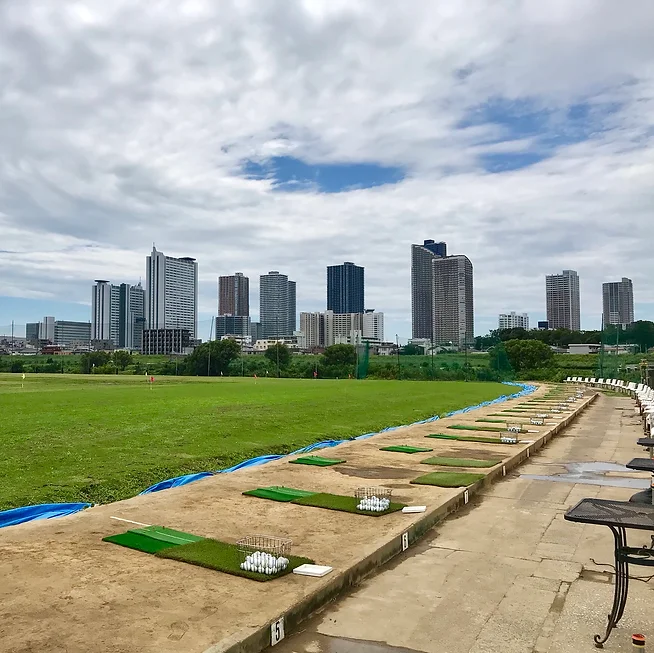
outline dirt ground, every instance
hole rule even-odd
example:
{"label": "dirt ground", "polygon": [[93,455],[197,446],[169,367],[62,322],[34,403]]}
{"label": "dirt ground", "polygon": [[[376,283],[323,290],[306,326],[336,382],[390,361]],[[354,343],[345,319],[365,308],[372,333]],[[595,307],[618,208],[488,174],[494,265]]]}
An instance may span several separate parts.
{"label": "dirt ground", "polygon": [[[412,505],[426,505],[431,512],[463,490],[410,485],[409,480],[436,468],[420,465],[420,460],[431,455],[469,456],[489,454],[507,459],[525,448],[519,445],[493,445],[425,439],[426,434],[441,431],[448,424],[473,424],[475,419],[523,400],[514,400],[438,422],[404,428],[366,440],[344,444],[321,453],[347,459],[347,463],[326,469],[291,464],[283,460],[229,474],[214,476],[190,485],[90,509],[69,517],[35,522],[0,530],[0,651],[12,653],[38,651],[77,653],[112,653],[134,651],[165,653],[176,651],[201,652],[216,644],[223,649],[263,627],[326,583],[400,534],[424,515],[393,514],[375,518],[263,500],[242,495],[242,491],[272,484],[351,495],[361,485],[382,485],[393,488],[393,499]],[[294,541],[293,552],[334,567],[333,573],[321,580],[291,575],[264,584],[156,557],[100,541],[103,537],[125,531],[131,525],[112,520],[111,516],[183,530],[230,542],[257,533],[289,537]],[[387,444],[408,444],[433,447],[434,453],[411,455],[378,451]],[[533,427],[533,440],[554,427]],[[544,386],[535,395],[547,392]]]}

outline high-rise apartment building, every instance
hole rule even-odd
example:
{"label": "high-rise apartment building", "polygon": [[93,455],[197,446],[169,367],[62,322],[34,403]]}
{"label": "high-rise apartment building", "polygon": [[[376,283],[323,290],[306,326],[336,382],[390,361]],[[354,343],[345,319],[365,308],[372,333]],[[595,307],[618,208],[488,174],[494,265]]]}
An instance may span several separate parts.
{"label": "high-rise apartment building", "polygon": [[415,244],[411,246],[411,294],[412,302],[412,338],[423,338],[431,340],[433,336],[433,293],[434,295],[432,260],[439,258],[445,258],[447,254],[447,246],[445,242],[437,242],[425,239],[422,245]]}
{"label": "high-rise apartment building", "polygon": [[147,282],[146,321],[148,329],[187,329],[192,340],[196,338],[197,329],[198,267],[196,260],[189,257],[176,258],[164,255],[153,246],[152,254],[146,257]]}
{"label": "high-rise apartment building", "polygon": [[456,255],[444,257],[436,257],[431,261],[433,278],[433,342],[440,345],[451,342],[455,345],[462,347],[466,347],[473,344],[474,338],[473,265],[465,255]]}
{"label": "high-rise apartment building", "polygon": [[294,281],[290,281],[287,276],[276,271],[270,271],[267,275],[260,275],[260,318],[262,338],[275,338],[292,335],[296,329],[296,285]]}
{"label": "high-rise apartment building", "polygon": [[580,331],[580,302],[579,279],[577,272],[573,270],[563,270],[562,274],[546,275],[546,298],[547,320],[549,329],[566,329]]}
{"label": "high-rise apartment building", "polygon": [[499,330],[521,328],[529,331],[529,317],[527,313],[519,314],[513,311],[509,313],[499,315]]}
{"label": "high-rise apartment building", "polygon": [[325,319],[325,312],[301,312],[300,317],[301,347],[307,350],[311,350],[326,347]]}
{"label": "high-rise apartment building", "polygon": [[631,325],[635,320],[634,311],[633,288],[632,280],[627,278],[622,278],[621,282],[616,282],[604,283],[602,287],[603,291],[603,319],[604,325]]}
{"label": "high-rise apartment building", "polygon": [[113,347],[140,351],[142,346],[142,334],[145,324],[145,292],[140,283],[136,285],[125,284],[115,285],[105,280],[96,280],[92,293],[92,307],[91,340],[109,342]]}
{"label": "high-rise apartment building", "polygon": [[219,290],[218,315],[245,316],[249,316],[249,278],[240,273],[237,273],[233,276],[219,276]]}
{"label": "high-rise apartment building", "polygon": [[225,336],[237,336],[244,337],[250,335],[250,318],[246,316],[230,315],[218,315],[215,320],[215,339],[218,340]]}
{"label": "high-rise apartment building", "polygon": [[327,266],[327,309],[337,313],[364,313],[364,268],[351,262],[346,262],[341,265]]}

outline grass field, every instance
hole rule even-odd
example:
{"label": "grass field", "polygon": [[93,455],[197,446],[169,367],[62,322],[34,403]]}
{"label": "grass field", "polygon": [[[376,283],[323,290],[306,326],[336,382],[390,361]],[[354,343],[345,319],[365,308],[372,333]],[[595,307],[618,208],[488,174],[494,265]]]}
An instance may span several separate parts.
{"label": "grass field", "polygon": [[105,503],[133,496],[155,482],[186,473],[220,469],[253,456],[271,453],[286,453],[321,439],[350,437],[391,426],[408,423],[507,394],[511,389],[496,383],[319,380],[228,378],[160,377],[151,389],[141,376],[28,375],[23,385],[18,374],[0,375],[0,423],[3,455],[0,461],[0,510],[42,502],[81,501]]}

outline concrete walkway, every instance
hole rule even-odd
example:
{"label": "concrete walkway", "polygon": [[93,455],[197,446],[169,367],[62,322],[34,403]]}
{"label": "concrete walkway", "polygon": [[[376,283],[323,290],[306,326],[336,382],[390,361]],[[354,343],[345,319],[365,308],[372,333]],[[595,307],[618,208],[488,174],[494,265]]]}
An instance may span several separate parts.
{"label": "concrete walkway", "polygon": [[[634,416],[632,399],[601,396],[579,420],[501,483],[489,487],[466,508],[445,522],[381,573],[369,579],[306,625],[304,631],[278,645],[274,653],[386,653],[391,647],[437,653],[574,653],[595,651],[592,635],[603,632],[613,597],[612,570],[613,540],[608,528],[568,523],[563,518],[565,510],[586,496],[627,500],[636,490],[626,485],[648,486],[648,475],[617,468],[594,472],[592,467],[572,481],[537,480],[528,475],[544,477],[569,473],[568,463],[601,462],[625,463],[643,450],[634,443],[641,433],[640,422]],[[654,646],[654,582],[632,581],[624,618],[605,646],[606,651],[632,651],[631,633],[644,633]],[[636,545],[649,544],[649,533],[629,531],[629,543]],[[631,576],[647,577],[648,568],[631,566]],[[579,476],[579,467],[571,468]]]}

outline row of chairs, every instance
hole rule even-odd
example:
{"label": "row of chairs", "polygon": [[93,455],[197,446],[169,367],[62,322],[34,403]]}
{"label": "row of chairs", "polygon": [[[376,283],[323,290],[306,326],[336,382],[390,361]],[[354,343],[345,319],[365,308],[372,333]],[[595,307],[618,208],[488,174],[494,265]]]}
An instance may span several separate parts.
{"label": "row of chairs", "polygon": [[632,382],[628,383],[622,380],[610,379],[600,379],[576,377],[568,377],[565,383],[571,383],[582,384],[588,386],[621,391],[635,398],[637,407],[636,410],[642,418],[643,424],[643,429],[646,435],[651,434],[651,427],[654,420],[654,389],[645,384]]}

